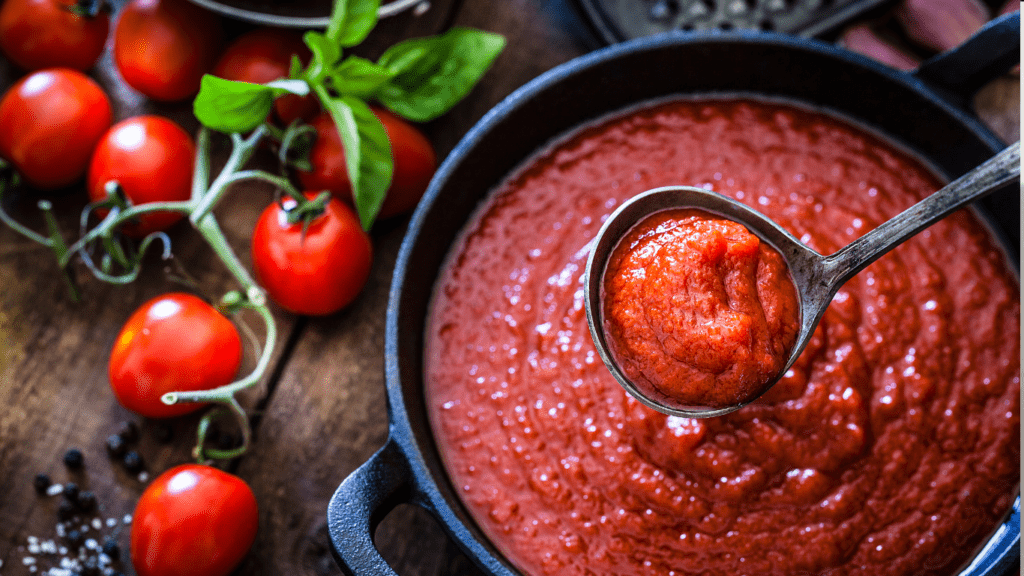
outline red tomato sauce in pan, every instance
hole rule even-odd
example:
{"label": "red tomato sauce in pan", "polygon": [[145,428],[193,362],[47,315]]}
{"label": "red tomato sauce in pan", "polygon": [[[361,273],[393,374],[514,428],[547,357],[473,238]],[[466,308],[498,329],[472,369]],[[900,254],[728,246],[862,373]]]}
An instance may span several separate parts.
{"label": "red tomato sauce in pan", "polygon": [[600,361],[589,334],[583,300],[584,247],[619,203],[644,190],[667,185],[703,186],[739,199],[766,214],[819,252],[830,254],[941,186],[922,164],[859,128],[819,113],[774,103],[738,100],[683,101],[655,104],[585,127],[535,156],[502,183],[464,232],[437,283],[426,337],[425,392],[432,425],[453,486],[480,527],[502,553],[526,574],[878,575],[949,574],[966,562],[1008,511],[1018,491],[1020,462],[1019,424],[1020,324],[1019,283],[985,228],[967,211],[960,211],[918,235],[858,274],[839,291],[804,353],[779,383],[757,401],[727,416],[702,420],[666,416],[649,409],[624,392]]}
{"label": "red tomato sauce in pan", "polygon": [[633,226],[612,251],[603,278],[602,310],[604,327],[610,352],[621,370],[645,396],[672,407],[722,408],[743,404],[757,397],[785,366],[797,335],[800,321],[799,299],[783,256],[740,223],[693,208],[657,212]]}

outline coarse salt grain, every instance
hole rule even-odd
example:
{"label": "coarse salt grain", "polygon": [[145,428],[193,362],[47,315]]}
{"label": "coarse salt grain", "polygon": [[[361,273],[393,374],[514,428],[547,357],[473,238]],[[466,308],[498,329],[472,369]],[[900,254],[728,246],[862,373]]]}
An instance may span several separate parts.
{"label": "coarse salt grain", "polygon": [[129,514],[127,514],[123,516],[122,521],[123,524],[130,524],[132,521],[132,516]]}
{"label": "coarse salt grain", "polygon": [[96,530],[100,530],[103,526],[103,525],[102,521],[98,518],[94,518],[91,523],[92,527]]}
{"label": "coarse salt grain", "polygon": [[106,526],[109,527],[114,527],[117,523],[116,519],[112,518],[108,518],[107,520],[106,518]]}
{"label": "coarse salt grain", "polygon": [[95,550],[99,548],[98,542],[94,539],[90,538],[85,541],[85,547],[90,550]]}
{"label": "coarse salt grain", "polygon": [[46,490],[46,494],[49,496],[54,496],[58,495],[62,493],[64,489],[63,484],[57,483],[49,486]]}
{"label": "coarse salt grain", "polygon": [[139,473],[138,477],[138,481],[141,483],[146,483],[149,479],[149,474],[144,471]]}

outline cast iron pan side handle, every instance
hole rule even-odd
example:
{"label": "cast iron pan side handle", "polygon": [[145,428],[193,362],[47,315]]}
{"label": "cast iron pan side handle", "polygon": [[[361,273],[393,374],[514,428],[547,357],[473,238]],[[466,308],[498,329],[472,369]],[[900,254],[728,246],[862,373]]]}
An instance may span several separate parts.
{"label": "cast iron pan side handle", "polygon": [[412,474],[405,456],[395,441],[389,438],[387,443],[365,463],[357,469],[342,482],[331,499],[328,507],[327,522],[336,560],[345,574],[364,576],[397,576],[396,572],[387,564],[373,543],[373,533],[382,518],[398,504],[411,501],[414,496]]}
{"label": "cast iron pan side handle", "polygon": [[966,109],[970,99],[981,87],[1003,74],[1020,61],[1020,13],[1011,13],[993,20],[959,46],[929,59],[914,71],[913,75],[933,87],[942,91],[944,96],[955,97],[951,100]]}

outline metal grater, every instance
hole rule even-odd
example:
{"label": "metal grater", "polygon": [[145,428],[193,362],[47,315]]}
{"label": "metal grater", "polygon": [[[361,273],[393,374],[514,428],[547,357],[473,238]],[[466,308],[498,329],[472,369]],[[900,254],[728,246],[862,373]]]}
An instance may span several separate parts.
{"label": "metal grater", "polygon": [[809,37],[821,36],[833,31],[841,24],[871,9],[891,3],[891,0],[576,0],[579,9],[587,18],[597,34],[608,44],[674,30],[686,31],[748,29],[779,32]]}

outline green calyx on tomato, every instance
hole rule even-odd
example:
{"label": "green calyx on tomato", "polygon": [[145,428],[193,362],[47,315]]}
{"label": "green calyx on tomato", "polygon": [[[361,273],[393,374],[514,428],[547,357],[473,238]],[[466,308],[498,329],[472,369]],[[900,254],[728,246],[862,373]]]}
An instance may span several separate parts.
{"label": "green calyx on tomato", "polygon": [[110,4],[104,0],[77,0],[72,4],[66,5],[63,9],[83,18],[95,18],[103,14],[108,15],[114,11]]}
{"label": "green calyx on tomato", "polygon": [[343,49],[360,44],[376,24],[380,0],[352,0],[336,3],[330,24],[324,33],[309,31],[303,38],[312,55],[306,67],[295,57],[290,67],[290,80],[278,80],[263,84],[230,81],[209,76],[204,78],[200,92],[194,103],[195,116],[207,127],[224,132],[248,132],[265,121],[276,99],[286,95],[314,95],[334,122],[342,146],[351,195],[362,226],[367,231],[379,214],[394,175],[395,160],[386,128],[367,102],[374,101],[403,118],[417,122],[428,121],[448,111],[474,87],[504,47],[505,39],[498,35],[468,28],[456,28],[437,36],[406,40],[391,47],[375,62],[352,55],[343,58]]}
{"label": "green calyx on tomato", "polygon": [[253,268],[258,281],[277,304],[293,313],[307,315],[327,315],[342,309],[354,300],[369,278],[372,262],[372,243],[352,210],[329,194],[306,193],[309,209],[315,209],[317,201],[324,202],[321,214],[311,218],[307,215],[297,222],[291,213],[299,211],[295,199],[289,197],[269,205],[258,218],[251,240]]}

